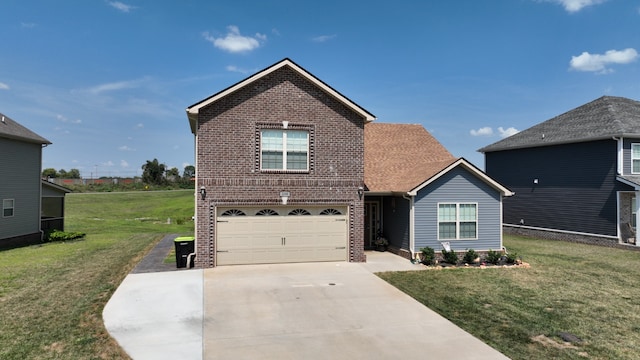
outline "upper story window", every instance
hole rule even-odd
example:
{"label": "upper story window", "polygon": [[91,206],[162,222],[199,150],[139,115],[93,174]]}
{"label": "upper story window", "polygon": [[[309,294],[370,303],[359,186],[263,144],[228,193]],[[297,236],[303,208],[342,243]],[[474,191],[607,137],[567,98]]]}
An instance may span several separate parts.
{"label": "upper story window", "polygon": [[302,130],[290,130],[266,129],[260,131],[260,169],[263,170],[305,171],[309,171],[309,132]]}
{"label": "upper story window", "polygon": [[3,199],[3,217],[11,217],[14,215],[14,211],[15,201],[14,199]]}
{"label": "upper story window", "polygon": [[438,240],[477,239],[477,203],[440,203],[438,206]]}
{"label": "upper story window", "polygon": [[640,143],[635,143],[631,144],[631,170],[633,174],[640,174]]}

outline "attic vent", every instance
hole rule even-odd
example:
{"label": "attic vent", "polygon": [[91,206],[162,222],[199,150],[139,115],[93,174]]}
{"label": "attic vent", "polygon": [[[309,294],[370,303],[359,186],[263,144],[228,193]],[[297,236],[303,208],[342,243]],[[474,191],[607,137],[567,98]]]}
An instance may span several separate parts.
{"label": "attic vent", "polygon": [[2,116],[2,123],[5,123],[5,116]]}

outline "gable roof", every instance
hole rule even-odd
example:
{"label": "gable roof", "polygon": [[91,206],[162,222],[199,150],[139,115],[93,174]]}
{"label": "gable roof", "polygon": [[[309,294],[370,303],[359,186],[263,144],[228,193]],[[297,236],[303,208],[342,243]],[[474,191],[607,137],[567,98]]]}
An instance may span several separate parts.
{"label": "gable roof", "polygon": [[41,185],[43,188],[45,187],[57,192],[62,193],[70,193],[73,191],[72,190],[68,188],[43,179],[41,179]]}
{"label": "gable roof", "polygon": [[375,120],[375,116],[346,97],[289,59],[286,58],[278,62],[237,83],[213,95],[190,106],[186,110],[190,124],[191,130],[195,135],[198,115],[200,109],[226,96],[279,69],[285,67],[289,67],[314,84],[319,88],[342,103],[365,119],[365,123]]}
{"label": "gable roof", "polygon": [[622,97],[603,96],[595,100],[492,144],[477,150],[483,153],[513,149],[563,144],[608,139],[615,137],[640,137],[640,102]]}
{"label": "gable roof", "polygon": [[367,123],[364,128],[365,142],[364,146],[365,154],[365,184],[369,193],[404,193],[408,192],[446,167],[457,160],[451,153],[420,125],[412,124]]}
{"label": "gable roof", "polygon": [[423,188],[427,186],[451,170],[459,166],[465,169],[484,182],[501,193],[503,196],[512,196],[516,194],[511,191],[485,174],[484,172],[463,158],[459,158],[454,162],[437,173],[409,192],[409,196],[415,196]]}
{"label": "gable roof", "polygon": [[51,142],[23,126],[18,123],[7,116],[0,113],[0,137],[8,138],[16,140],[20,140],[26,142],[41,144],[51,144]]}

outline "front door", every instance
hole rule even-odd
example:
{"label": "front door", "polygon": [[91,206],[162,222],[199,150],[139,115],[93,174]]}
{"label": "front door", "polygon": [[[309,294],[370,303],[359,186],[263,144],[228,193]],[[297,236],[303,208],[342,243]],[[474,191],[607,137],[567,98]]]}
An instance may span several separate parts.
{"label": "front door", "polygon": [[364,208],[364,244],[365,248],[370,248],[374,247],[374,243],[376,236],[377,231],[380,230],[380,221],[379,206],[379,202],[375,201],[365,201]]}

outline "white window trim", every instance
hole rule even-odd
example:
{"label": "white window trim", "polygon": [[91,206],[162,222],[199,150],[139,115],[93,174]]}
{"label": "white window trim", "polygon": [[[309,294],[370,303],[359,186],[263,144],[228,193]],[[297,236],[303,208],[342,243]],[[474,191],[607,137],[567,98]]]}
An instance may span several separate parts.
{"label": "white window trim", "polygon": [[[479,231],[479,207],[477,202],[437,202],[436,221],[436,225],[437,237],[438,241],[442,241],[473,240],[477,240]],[[456,205],[456,238],[441,238],[440,233],[440,205]],[[460,205],[475,205],[476,212],[475,225],[476,223],[475,233],[475,237],[471,238],[461,238],[460,235]]]}
{"label": "white window trim", "polygon": [[[2,217],[6,217],[5,218],[9,217],[13,217],[15,214],[15,199],[3,199]],[[11,215],[6,216],[5,214],[5,210],[8,209],[12,209],[11,214]],[[5,207],[5,203],[6,201],[10,201],[12,205],[13,206],[7,207]]]}
{"label": "white window trim", "polygon": [[640,174],[640,172],[634,172],[634,168],[633,163],[634,165],[634,160],[639,160],[640,162],[640,158],[634,158],[634,146],[636,146],[640,147],[640,143],[631,143],[630,154],[630,170],[631,174]]}
{"label": "white window trim", "polygon": [[[283,172],[302,173],[306,173],[310,171],[310,134],[308,130],[301,130],[265,129],[260,129],[260,136],[259,141],[260,147],[259,151],[260,159],[260,171],[265,172]],[[280,131],[283,133],[282,164],[282,169],[267,169],[263,168],[263,162],[262,139],[264,131]],[[286,169],[287,159],[287,132],[302,132],[306,133],[306,142],[307,146],[306,157],[306,169]]]}

